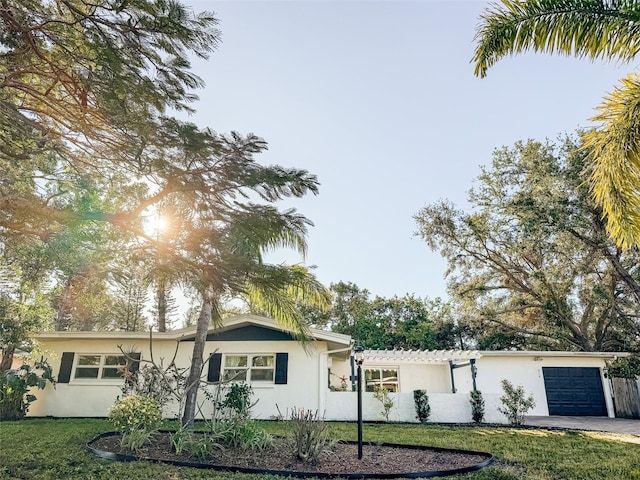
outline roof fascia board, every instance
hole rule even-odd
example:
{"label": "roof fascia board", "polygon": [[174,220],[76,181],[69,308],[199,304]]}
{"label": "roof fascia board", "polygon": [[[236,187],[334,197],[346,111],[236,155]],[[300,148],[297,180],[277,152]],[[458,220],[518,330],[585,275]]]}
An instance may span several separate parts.
{"label": "roof fascia board", "polygon": [[[43,340],[86,339],[149,339],[149,332],[126,332],[104,331],[53,331],[34,334],[34,338]],[[226,318],[222,327],[218,329],[210,327],[209,332],[229,330],[246,325],[252,324],[289,333],[293,331],[278,325],[271,319],[254,315],[239,315]],[[311,333],[314,339],[347,346],[351,344],[351,337],[347,335],[311,328]],[[153,339],[176,340],[194,335],[197,327],[193,326],[167,332],[152,332]]]}

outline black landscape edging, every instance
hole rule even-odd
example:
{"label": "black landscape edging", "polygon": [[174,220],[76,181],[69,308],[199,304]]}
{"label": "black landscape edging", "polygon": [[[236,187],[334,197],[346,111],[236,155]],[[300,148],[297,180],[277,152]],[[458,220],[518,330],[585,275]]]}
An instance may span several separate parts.
{"label": "black landscape edging", "polygon": [[[382,474],[356,473],[344,474],[298,471],[286,471],[208,464],[197,462],[173,460],[163,460],[141,457],[129,454],[106,451],[95,448],[91,444],[104,437],[120,435],[120,432],[107,432],[98,435],[87,443],[87,449],[99,457],[112,460],[127,462],[140,460],[195,468],[254,474],[266,474],[304,478],[325,478],[362,479],[379,478],[383,479],[398,478],[429,478],[468,473],[480,470],[492,464],[494,460],[493,455],[483,452],[435,447],[386,443],[366,442],[365,445],[371,445],[420,450],[429,450],[437,452],[477,455],[487,457],[484,461],[472,466],[447,470],[435,470],[429,471]],[[346,444],[356,444],[356,441],[340,441]]]}

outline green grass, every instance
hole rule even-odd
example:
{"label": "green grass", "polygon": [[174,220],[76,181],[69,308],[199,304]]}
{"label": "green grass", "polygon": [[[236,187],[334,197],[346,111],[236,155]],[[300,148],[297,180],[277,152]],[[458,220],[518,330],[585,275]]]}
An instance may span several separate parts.
{"label": "green grass", "polygon": [[[635,437],[591,432],[568,432],[505,428],[364,424],[364,441],[402,443],[485,451],[492,453],[496,458],[496,464],[482,471],[466,475],[445,477],[456,480],[511,480],[515,479],[536,480],[640,480],[640,444],[632,442]],[[85,445],[93,436],[112,429],[106,420],[86,419],[29,419],[21,421],[0,423],[0,479],[33,480],[75,479],[88,480],[117,480],[122,479],[155,480],[209,479],[232,480],[274,480],[278,478],[266,475],[250,475],[226,473],[142,462],[121,463],[96,458],[85,450]],[[356,440],[356,428],[355,424],[331,423],[331,433],[337,439]],[[284,433],[284,423],[264,422],[264,427],[274,433]]]}

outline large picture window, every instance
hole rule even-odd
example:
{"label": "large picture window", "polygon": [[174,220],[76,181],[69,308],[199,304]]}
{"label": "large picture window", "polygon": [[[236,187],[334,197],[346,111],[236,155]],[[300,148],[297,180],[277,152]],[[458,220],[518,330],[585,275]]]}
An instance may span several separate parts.
{"label": "large picture window", "polygon": [[228,381],[265,382],[274,382],[275,360],[275,355],[271,354],[249,354],[247,355],[225,355],[224,359],[223,374],[223,379]]}
{"label": "large picture window", "polygon": [[119,380],[123,378],[125,369],[127,362],[124,355],[110,354],[78,354],[75,367],[75,372],[73,378],[80,380],[86,379],[103,380]]}
{"label": "large picture window", "polygon": [[379,368],[364,368],[365,391],[374,392],[376,387],[380,388],[384,388],[391,392],[398,392],[398,372],[397,367],[383,367]]}

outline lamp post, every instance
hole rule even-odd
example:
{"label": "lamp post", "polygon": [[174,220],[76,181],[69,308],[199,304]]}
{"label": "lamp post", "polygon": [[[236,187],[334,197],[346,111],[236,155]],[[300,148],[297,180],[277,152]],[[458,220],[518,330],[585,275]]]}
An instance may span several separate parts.
{"label": "lamp post", "polygon": [[357,367],[357,398],[358,420],[358,459],[362,459],[362,365],[364,358],[364,349],[361,345],[354,348],[354,356]]}

